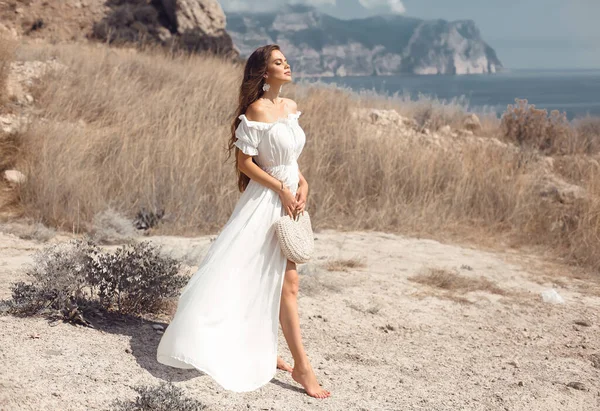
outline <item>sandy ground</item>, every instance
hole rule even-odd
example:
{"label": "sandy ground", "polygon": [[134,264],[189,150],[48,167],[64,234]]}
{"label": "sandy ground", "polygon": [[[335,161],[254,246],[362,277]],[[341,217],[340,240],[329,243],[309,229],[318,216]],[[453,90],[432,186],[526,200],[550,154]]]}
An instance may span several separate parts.
{"label": "sandy ground", "polygon": [[[208,377],[194,370],[176,370],[155,362],[155,352],[160,336],[148,321],[96,330],[60,323],[52,326],[42,318],[21,319],[0,315],[0,410],[106,410],[114,399],[135,399],[133,385],[154,384],[171,379],[189,395],[199,399],[211,410],[600,410],[600,345],[600,290],[596,284],[575,279],[568,268],[548,264],[539,257],[514,252],[493,253],[431,241],[378,233],[343,233],[328,231],[317,234],[317,258],[301,268],[300,314],[305,345],[321,383],[333,392],[330,399],[316,400],[305,395],[289,374],[279,370],[272,382],[252,393],[237,394],[225,391]],[[453,293],[408,280],[430,268],[455,269],[460,275],[475,279],[483,276],[505,291],[504,296],[483,291]],[[32,253],[44,245],[0,233],[0,299],[9,297],[9,284],[21,278],[15,270],[31,260]],[[176,257],[198,262],[209,245],[211,236],[190,239],[174,237],[151,237]],[[328,271],[327,263],[357,258],[363,262],[363,266],[340,271]],[[562,304],[543,303],[539,293],[554,286],[566,302]],[[288,362],[292,359],[280,331],[280,353]],[[568,387],[572,382],[582,383],[581,389]]]}

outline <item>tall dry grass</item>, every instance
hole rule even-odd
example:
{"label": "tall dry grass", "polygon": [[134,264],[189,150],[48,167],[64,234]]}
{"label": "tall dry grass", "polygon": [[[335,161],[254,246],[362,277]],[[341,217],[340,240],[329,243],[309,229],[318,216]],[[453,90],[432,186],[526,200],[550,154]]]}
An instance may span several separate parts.
{"label": "tall dry grass", "polygon": [[10,38],[0,35],[0,106],[7,101],[7,93],[6,89],[9,72],[11,63],[13,59],[16,48],[16,42]]}
{"label": "tall dry grass", "polygon": [[70,69],[64,72],[57,72],[42,81],[36,95],[46,121],[33,124],[23,141],[30,156],[26,168],[31,179],[21,194],[26,205],[49,225],[77,231],[84,229],[96,213],[110,207],[131,214],[143,207],[150,209],[164,208],[172,219],[165,231],[188,233],[213,231],[222,225],[235,200],[232,164],[226,164],[225,142],[236,97],[237,70],[213,57],[197,58],[180,57],[173,61],[158,52],[151,55],[104,48],[72,45],[55,48],[55,56]]}
{"label": "tall dry grass", "polygon": [[[28,213],[49,225],[75,231],[86,230],[94,215],[110,207],[132,216],[142,207],[166,209],[166,216],[159,233],[189,235],[218,231],[228,217],[238,197],[233,166],[226,159],[225,149],[241,76],[241,67],[207,56],[167,56],[158,51],[140,54],[94,46],[65,45],[52,48],[52,52],[69,70],[55,73],[43,80],[35,95],[45,120],[35,122],[24,138],[26,153],[22,166],[29,178],[20,195]],[[342,89],[289,85],[283,94],[295,99],[304,115],[299,119],[308,137],[299,165],[310,184],[309,208],[316,228],[361,229],[439,235],[444,232],[501,234],[506,232],[521,243],[541,245],[596,269],[600,268],[600,242],[594,241],[600,232],[598,172],[592,172],[585,178],[589,196],[572,204],[557,204],[541,199],[536,188],[540,178],[537,152],[508,150],[495,145],[466,145],[455,151],[400,138],[392,134],[379,138],[365,138],[365,127],[350,113],[359,108],[396,106],[400,103],[371,96],[358,97]],[[430,119],[458,122],[465,114],[454,106],[422,115]],[[431,108],[424,104],[424,109],[417,106],[405,108],[404,115]]]}

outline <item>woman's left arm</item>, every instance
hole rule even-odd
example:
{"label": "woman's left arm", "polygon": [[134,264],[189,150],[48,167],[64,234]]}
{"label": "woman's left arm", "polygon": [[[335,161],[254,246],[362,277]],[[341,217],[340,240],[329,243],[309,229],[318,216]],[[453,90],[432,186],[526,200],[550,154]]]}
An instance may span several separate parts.
{"label": "woman's left arm", "polygon": [[301,212],[304,211],[308,195],[308,184],[306,180],[299,170],[299,182],[298,189],[296,195],[297,204],[296,209],[297,212]]}

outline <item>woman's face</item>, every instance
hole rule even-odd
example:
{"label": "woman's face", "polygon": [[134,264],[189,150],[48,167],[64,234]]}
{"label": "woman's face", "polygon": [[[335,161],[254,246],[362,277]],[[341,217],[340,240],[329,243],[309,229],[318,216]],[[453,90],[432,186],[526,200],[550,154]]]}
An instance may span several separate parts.
{"label": "woman's face", "polygon": [[287,60],[283,54],[280,50],[273,50],[270,57],[267,68],[266,81],[269,83],[274,82],[283,83],[288,82],[292,80],[291,71],[290,65],[288,64]]}

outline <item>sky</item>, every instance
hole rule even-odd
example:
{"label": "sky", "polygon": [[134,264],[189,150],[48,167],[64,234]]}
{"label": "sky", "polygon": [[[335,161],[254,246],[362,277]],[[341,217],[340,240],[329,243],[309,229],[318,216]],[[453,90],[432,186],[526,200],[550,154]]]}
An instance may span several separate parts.
{"label": "sky", "polygon": [[[441,18],[447,20],[471,19],[475,21],[481,32],[484,39],[497,53],[504,66],[508,68],[549,69],[578,69],[593,68],[600,69],[600,0],[397,0],[260,0],[262,10],[267,11],[279,8],[287,3],[306,4],[317,7],[320,11],[342,19],[360,18],[373,15],[395,13],[417,18],[432,19]],[[219,0],[225,11],[257,11],[257,2],[253,0]]]}

